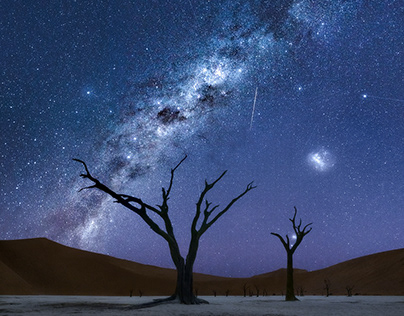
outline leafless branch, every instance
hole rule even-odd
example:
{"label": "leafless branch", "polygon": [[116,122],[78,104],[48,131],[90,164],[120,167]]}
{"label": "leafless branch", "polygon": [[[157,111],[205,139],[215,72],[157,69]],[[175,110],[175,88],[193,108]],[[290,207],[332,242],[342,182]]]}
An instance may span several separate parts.
{"label": "leafless branch", "polygon": [[78,192],[80,192],[84,190],[89,189],[96,188],[96,185],[91,185],[93,186],[84,187],[78,190]]}
{"label": "leafless branch", "polygon": [[[161,212],[155,208],[148,204],[144,203],[141,199],[131,196],[123,194],[119,194],[114,191],[99,181],[99,180],[92,176],[85,162],[79,159],[74,158],[73,160],[83,164],[86,172],[87,173],[79,175],[83,178],[86,178],[94,182],[94,185],[83,188],[80,191],[84,189],[91,189],[96,188],[106,193],[116,200],[115,202],[121,204],[127,208],[140,216],[152,230],[161,236],[169,242],[173,242],[172,237],[166,232],[161,229],[158,224],[151,219],[147,214],[147,209],[156,213],[161,216]],[[135,202],[139,204],[139,208],[130,203]]]}
{"label": "leafless branch", "polygon": [[187,157],[187,155],[185,155],[183,159],[172,169],[171,170],[171,176],[169,186],[166,193],[166,194],[168,198],[168,194],[169,195],[173,184],[174,174],[177,168],[184,162]]}
{"label": "leafless branch", "polygon": [[[223,215],[230,209],[232,205],[242,197],[248,192],[253,189],[257,187],[253,186],[253,182],[250,182],[247,186],[245,190],[235,198],[221,211],[209,222],[208,223],[208,218],[213,211],[215,209],[212,209],[212,212],[208,213],[205,217],[201,227],[199,231],[200,236],[201,235],[210,227]],[[221,176],[219,179],[220,180]]]}
{"label": "leafless branch", "polygon": [[[223,178],[227,171],[226,169],[216,180],[214,180],[210,185],[205,179],[205,187],[203,191],[202,191],[198,200],[196,204],[196,211],[191,227],[191,231],[193,234],[197,234],[198,232],[196,227],[201,213],[201,207],[207,193],[213,188],[215,184]],[[208,208],[205,208],[204,213],[205,215],[208,211]],[[208,216],[209,217],[210,213]]]}
{"label": "leafless branch", "polygon": [[293,225],[293,229],[296,235],[296,242],[291,247],[290,239],[288,235],[286,235],[286,240],[281,236],[280,235],[275,233],[270,233],[273,235],[277,236],[281,241],[283,245],[287,251],[291,251],[292,253],[295,251],[302,241],[304,236],[308,234],[312,230],[311,226],[307,231],[306,229],[313,223],[310,223],[304,226],[303,231],[301,228],[302,224],[302,220],[300,218],[298,224],[296,224],[297,207],[294,207],[294,217],[289,219]]}
{"label": "leafless branch", "polygon": [[289,250],[289,245],[280,234],[275,233],[271,232],[271,234],[279,238],[286,250]]}

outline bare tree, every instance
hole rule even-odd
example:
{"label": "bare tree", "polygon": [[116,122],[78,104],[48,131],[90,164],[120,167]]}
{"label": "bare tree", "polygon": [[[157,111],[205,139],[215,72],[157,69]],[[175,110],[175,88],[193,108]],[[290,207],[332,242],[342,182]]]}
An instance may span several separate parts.
{"label": "bare tree", "polygon": [[254,285],[254,286],[256,290],[256,296],[259,297],[260,291],[258,286],[256,285]]}
{"label": "bare tree", "polygon": [[305,290],[303,286],[299,286],[297,290],[297,295],[300,296],[304,296],[304,294]]}
{"label": "bare tree", "polygon": [[243,296],[246,297],[247,295],[247,290],[249,289],[249,285],[248,287],[246,282],[245,284],[244,282],[243,287]]}
{"label": "bare tree", "polygon": [[[117,193],[102,183],[96,178],[92,176],[85,162],[78,159],[72,159],[84,165],[85,173],[81,174],[80,176],[93,182],[93,185],[80,189],[98,189],[106,193],[116,200],[115,202],[121,204],[141,217],[144,222],[157,234],[164,238],[168,244],[171,256],[177,271],[177,280],[175,293],[170,297],[161,301],[170,300],[178,300],[184,304],[194,304],[207,303],[206,301],[196,298],[193,292],[193,267],[196,257],[200,239],[202,235],[242,197],[251,190],[254,189],[253,182],[249,183],[243,192],[234,198],[223,208],[212,215],[215,211],[219,209],[219,205],[214,205],[206,199],[207,193],[223,178],[227,171],[224,171],[217,179],[210,183],[205,180],[205,186],[198,199],[195,214],[191,226],[191,238],[186,259],[181,255],[179,246],[177,242],[171,220],[168,213],[169,209],[168,202],[173,184],[174,176],[175,172],[187,157],[186,155],[171,171],[171,176],[168,188],[162,188],[162,201],[161,205],[153,206],[144,202],[141,198],[124,194]],[[155,215],[162,219],[165,228],[160,227],[157,223],[149,214]]]}
{"label": "bare tree", "polygon": [[350,297],[351,297],[353,292],[354,286],[355,285],[347,285],[346,288],[347,292],[347,296]]}
{"label": "bare tree", "polygon": [[298,208],[294,207],[295,211],[292,219],[288,219],[292,222],[293,227],[296,237],[295,243],[291,245],[290,239],[288,235],[286,235],[286,241],[281,235],[272,232],[271,234],[279,238],[283,245],[287,253],[287,277],[286,296],[285,301],[293,301],[298,300],[294,294],[293,273],[293,255],[297,248],[300,244],[305,236],[313,229],[311,228],[307,229],[312,223],[308,224],[301,229],[302,223],[301,218],[298,225],[296,222],[297,209]]}
{"label": "bare tree", "polygon": [[324,278],[324,288],[326,291],[326,297],[329,297],[331,293],[330,292],[330,288],[331,284],[330,280],[326,278],[325,280]]}

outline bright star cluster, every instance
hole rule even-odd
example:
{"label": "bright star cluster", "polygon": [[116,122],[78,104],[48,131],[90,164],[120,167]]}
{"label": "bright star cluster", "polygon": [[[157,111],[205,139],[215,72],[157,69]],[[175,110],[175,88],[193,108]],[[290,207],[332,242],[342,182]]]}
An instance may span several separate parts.
{"label": "bright star cluster", "polygon": [[[295,257],[295,267],[313,270],[366,254],[402,247],[404,188],[403,59],[403,7],[399,1],[324,0],[172,1],[120,1],[112,2],[84,0],[43,3],[32,1],[9,1],[0,3],[0,61],[2,72],[0,83],[0,197],[0,239],[46,237],[70,246],[100,252],[143,263],[172,267],[167,245],[130,211],[120,207],[104,194],[90,190],[77,191],[88,184],[79,177],[83,167],[70,159],[78,158],[86,161],[93,175],[118,192],[137,196],[153,205],[161,203],[161,187],[168,185],[170,170],[187,154],[188,158],[176,172],[170,203],[170,210],[176,235],[185,253],[196,201],[206,179],[212,180],[225,171],[229,171],[208,200],[223,205],[234,197],[253,179],[258,187],[240,201],[204,235],[195,267],[197,271],[227,276],[246,276],[274,270],[285,266],[284,249],[270,233],[289,234],[294,205],[305,222],[313,222],[313,230],[300,247]],[[379,232],[377,241],[369,237],[368,231]]]}
{"label": "bright star cluster", "polygon": [[330,152],[323,148],[319,150],[314,152],[313,152],[308,155],[308,162],[314,169],[318,171],[323,172],[330,170],[335,164],[335,158]]}

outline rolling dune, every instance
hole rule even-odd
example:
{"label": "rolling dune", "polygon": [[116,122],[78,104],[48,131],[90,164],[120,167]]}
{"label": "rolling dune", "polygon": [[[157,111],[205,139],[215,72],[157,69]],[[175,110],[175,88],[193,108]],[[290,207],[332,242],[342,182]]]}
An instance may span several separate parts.
{"label": "rolling dune", "polygon": [[[108,256],[67,247],[44,238],[0,241],[0,295],[98,295],[129,296],[131,292],[133,296],[145,295],[151,296],[172,294],[175,288],[176,273],[174,270],[145,265]],[[302,288],[305,295],[325,295],[324,280],[329,279],[331,293],[335,295],[346,295],[346,286],[354,286],[353,293],[364,295],[404,295],[404,248],[375,254],[351,260],[320,270],[309,272],[295,268],[295,289]],[[211,295],[215,292],[219,295],[243,295],[243,285],[247,290],[247,295],[256,295],[257,289],[260,295],[281,295],[284,291],[286,273],[284,268],[276,271],[247,278],[229,278],[206,275],[196,273],[194,277],[195,282],[194,286],[199,295]]]}

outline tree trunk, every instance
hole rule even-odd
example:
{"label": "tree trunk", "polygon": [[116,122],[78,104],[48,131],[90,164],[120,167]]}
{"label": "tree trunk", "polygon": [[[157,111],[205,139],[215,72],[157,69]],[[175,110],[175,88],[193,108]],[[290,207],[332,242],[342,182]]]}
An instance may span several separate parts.
{"label": "tree trunk", "polygon": [[287,251],[287,273],[286,292],[286,301],[294,301],[299,300],[295,297],[294,290],[293,269],[293,252],[291,251]]}
{"label": "tree trunk", "polygon": [[193,267],[195,260],[197,252],[199,240],[198,236],[194,236],[191,240],[190,246],[187,258],[185,263],[184,258],[177,252],[172,252],[172,258],[175,264],[176,262],[177,274],[177,279],[176,290],[171,299],[176,300],[183,304],[196,304],[209,303],[206,301],[198,298],[194,295],[193,290]]}
{"label": "tree trunk", "polygon": [[177,267],[177,279],[176,290],[174,295],[181,303],[186,304],[194,304],[193,286],[192,269],[191,270],[191,275],[189,275],[189,268],[187,269],[184,262],[184,258],[181,258],[180,262]]}

